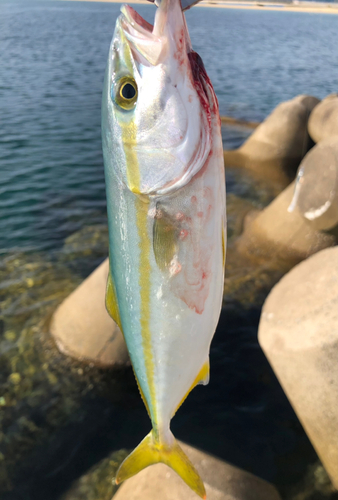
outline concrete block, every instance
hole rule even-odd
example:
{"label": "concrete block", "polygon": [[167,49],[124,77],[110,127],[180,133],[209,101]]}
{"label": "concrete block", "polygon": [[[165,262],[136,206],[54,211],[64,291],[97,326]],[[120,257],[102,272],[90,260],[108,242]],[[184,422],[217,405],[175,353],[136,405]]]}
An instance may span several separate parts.
{"label": "concrete block", "polygon": [[259,259],[274,258],[278,258],[291,264],[290,267],[320,250],[334,245],[337,242],[334,236],[317,231],[308,225],[300,213],[296,210],[290,213],[288,210],[294,195],[294,183],[292,183],[281,193],[260,213],[253,218],[247,220],[245,224],[243,233],[238,239],[236,243],[236,247],[243,255],[248,254]]}
{"label": "concrete block", "polygon": [[[296,182],[295,194],[292,204],[292,208],[299,211],[309,225],[316,230],[334,230],[338,224],[338,136],[323,140],[310,150],[301,163]],[[338,123],[338,114],[337,116],[337,125]]]}
{"label": "concrete block", "polygon": [[244,144],[238,150],[224,151],[225,166],[234,166],[248,168],[260,174],[265,178],[278,183],[285,187],[292,181],[300,162],[311,146],[311,140],[307,129],[308,119],[312,110],[320,102],[316,97],[301,95],[289,101],[281,103],[257,128]]}
{"label": "concrete block", "polygon": [[317,143],[325,139],[333,137],[338,138],[338,94],[332,94],[328,96],[315,107],[311,113],[308,124],[308,131],[313,140]]}
{"label": "concrete block", "polygon": [[107,258],[81,285],[64,300],[54,313],[50,327],[50,331],[60,351],[78,360],[106,367],[118,367],[129,365],[129,357],[122,333],[106,311],[105,304],[105,297],[107,278],[109,270],[109,263]]}
{"label": "concrete block", "polygon": [[320,252],[301,263],[292,270],[273,288],[264,305],[259,327],[259,341],[286,394],[289,399],[334,485],[338,490],[338,246]]}

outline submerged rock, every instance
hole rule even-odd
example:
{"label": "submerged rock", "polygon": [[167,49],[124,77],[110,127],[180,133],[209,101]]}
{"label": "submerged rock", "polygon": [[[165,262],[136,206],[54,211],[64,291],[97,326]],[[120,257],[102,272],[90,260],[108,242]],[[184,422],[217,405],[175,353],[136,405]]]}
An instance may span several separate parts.
{"label": "submerged rock", "polygon": [[298,484],[293,487],[291,492],[285,497],[285,500],[338,500],[338,493],[332,484],[332,483],[319,459],[316,463],[308,467],[308,470],[305,476]]}
{"label": "submerged rock", "polygon": [[272,253],[264,259],[256,259],[255,256],[245,255],[238,251],[236,241],[229,245],[227,251],[227,257],[225,273],[224,285],[223,308],[239,309],[260,308],[269,292],[275,284],[293,265],[291,262],[280,259]]}
{"label": "submerged rock", "polygon": [[[205,486],[208,500],[280,500],[280,496],[274,486],[259,478],[247,472],[183,443],[179,443],[200,474]],[[125,481],[114,496],[114,500],[198,500],[199,498],[172,469],[163,464],[157,464],[145,469],[135,476]]]}
{"label": "submerged rock", "polygon": [[316,143],[329,138],[336,137],[338,141],[338,94],[332,94],[328,96],[315,107],[312,112],[309,119],[308,128],[309,134]]}
{"label": "submerged rock", "polygon": [[259,341],[283,388],[315,448],[334,485],[338,490],[338,363],[338,246],[320,252],[300,264],[290,272],[273,288],[264,305],[259,328]]}
{"label": "submerged rock", "polygon": [[1,318],[7,328],[15,329],[15,325],[43,311],[57,300],[61,300],[66,294],[71,292],[75,284],[79,283],[78,277],[70,272],[66,266],[62,265],[58,265],[49,259],[45,259],[41,254],[21,253],[17,253],[5,256],[0,263],[0,304]]}
{"label": "submerged rock", "polygon": [[[301,163],[297,178],[294,199],[292,204],[294,209],[299,211],[309,225],[315,230],[333,231],[338,225],[338,136],[334,138],[325,139],[315,146],[305,157]],[[338,113],[337,115],[337,125],[338,123]]]}
{"label": "submerged rock", "polygon": [[280,104],[257,128],[245,143],[238,150],[224,151],[225,166],[234,166],[248,168],[279,184],[284,187],[290,183],[294,176],[299,163],[311,146],[311,140],[307,130],[308,119],[312,109],[320,102],[316,97],[301,95],[289,101]]}
{"label": "submerged rock", "polygon": [[[95,429],[93,422],[85,425],[86,420],[100,403],[104,393],[108,409],[115,404],[134,404],[139,398],[132,374],[128,371],[120,374],[85,365],[61,354],[56,347],[48,332],[50,317],[57,306],[81,281],[80,277],[72,272],[64,261],[55,254],[50,258],[44,253],[21,252],[2,256],[0,260],[0,467],[0,496],[13,500],[33,497],[41,500],[45,478],[38,471],[46,466],[48,473],[63,467],[67,460],[74,461],[73,449]],[[70,440],[65,428],[72,423],[80,430],[75,442],[67,447]],[[42,498],[56,498],[54,491]],[[55,436],[57,443],[53,445]],[[91,256],[88,263],[90,268]]]}
{"label": "submerged rock", "polygon": [[66,298],[54,313],[50,327],[50,331],[60,351],[76,359],[100,366],[111,367],[119,367],[129,365],[129,357],[122,333],[116,324],[109,315],[105,307],[105,298],[106,286],[109,269],[109,262],[107,258],[81,285]]}
{"label": "submerged rock", "polygon": [[88,471],[72,484],[70,488],[59,500],[111,500],[113,494],[117,491],[118,487],[115,484],[114,477],[121,462],[125,459],[128,453],[125,449],[112,453],[106,458],[97,463]]}
{"label": "submerged rock", "polygon": [[102,261],[108,254],[109,241],[107,225],[103,225],[95,225],[85,226],[78,231],[72,234],[65,239],[64,244],[59,256],[59,260],[67,264],[67,266],[79,273],[80,272],[83,277],[87,277],[89,273],[93,271]]}

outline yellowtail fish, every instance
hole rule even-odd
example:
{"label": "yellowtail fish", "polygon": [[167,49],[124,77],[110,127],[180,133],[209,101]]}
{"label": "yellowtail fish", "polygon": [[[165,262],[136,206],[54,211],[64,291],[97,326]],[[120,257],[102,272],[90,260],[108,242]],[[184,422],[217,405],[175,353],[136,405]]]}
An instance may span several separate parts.
{"label": "yellowtail fish", "polygon": [[116,484],[129,478],[151,464],[162,462],[171,467],[200,497],[205,498],[205,488],[197,472],[176,441],[170,430],[170,419],[196,384],[207,384],[209,379],[209,348],[219,317],[222,300],[225,253],[225,185],[220,121],[217,100],[201,59],[192,48],[180,0],[162,0],[156,11],[153,27],[128,5],[122,7],[110,48],[104,86],[102,110],[102,133],[106,181],[110,255],[110,269],[106,299],[107,309],[123,332],[141,395],[152,423],[152,430],[122,464],[117,472]]}

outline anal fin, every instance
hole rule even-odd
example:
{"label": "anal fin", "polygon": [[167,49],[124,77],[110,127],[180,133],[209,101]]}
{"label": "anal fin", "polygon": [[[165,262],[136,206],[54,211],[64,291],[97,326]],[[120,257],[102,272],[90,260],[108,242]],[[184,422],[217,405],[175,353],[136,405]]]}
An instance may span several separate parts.
{"label": "anal fin", "polygon": [[178,405],[175,410],[172,416],[173,417],[179,408],[183,403],[189,394],[193,389],[195,387],[198,385],[206,385],[209,383],[210,375],[210,367],[209,356],[207,360],[202,367],[191,386]]}

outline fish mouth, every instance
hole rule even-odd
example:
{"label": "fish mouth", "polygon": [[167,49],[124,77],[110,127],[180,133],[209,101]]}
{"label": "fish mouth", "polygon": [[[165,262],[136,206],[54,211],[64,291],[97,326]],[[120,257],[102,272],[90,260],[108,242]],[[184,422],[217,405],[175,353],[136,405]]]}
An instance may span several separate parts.
{"label": "fish mouth", "polygon": [[136,61],[149,65],[156,65],[162,62],[171,50],[177,50],[178,33],[183,33],[188,51],[191,47],[190,40],[180,0],[162,0],[156,12],[153,26],[149,23],[136,11],[130,6],[125,4],[121,8],[120,22],[125,36],[127,39]]}
{"label": "fish mouth", "polygon": [[123,5],[121,8],[121,13],[120,20],[123,31],[132,51],[135,61],[147,65],[157,65],[163,58],[164,44],[162,38],[155,35],[153,26],[142,18],[133,8],[128,5]]}
{"label": "fish mouth", "polygon": [[154,26],[149,23],[144,19],[143,19],[141,15],[130,6],[126,4],[121,7],[121,11],[123,15],[124,19],[128,26],[136,30],[140,34],[147,36],[152,33]]}

